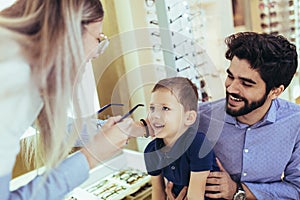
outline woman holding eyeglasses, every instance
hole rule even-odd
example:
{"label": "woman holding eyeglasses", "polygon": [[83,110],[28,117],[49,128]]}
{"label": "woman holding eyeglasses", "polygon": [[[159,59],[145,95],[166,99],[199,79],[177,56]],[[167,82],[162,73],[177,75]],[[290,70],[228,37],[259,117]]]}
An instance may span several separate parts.
{"label": "woman holding eyeglasses", "polygon": [[[102,32],[103,9],[99,0],[19,0],[16,4],[0,13],[0,139],[0,192],[1,200],[12,199],[62,199],[64,195],[88,178],[89,170],[97,164],[113,155],[125,145],[129,136],[128,133],[134,123],[129,118],[118,123],[120,117],[111,117],[98,132],[82,150],[67,158],[68,153],[78,138],[82,122],[67,132],[67,110],[72,97],[72,92],[76,84],[77,74],[85,65],[87,61],[102,53],[107,44],[107,38]],[[26,185],[14,191],[9,191],[9,185],[16,156],[20,150],[19,141],[21,135],[32,123],[37,127],[38,133],[29,147],[31,151],[30,158],[40,161],[39,166],[46,166],[46,176],[38,176]],[[74,112],[80,115],[80,110],[75,103]]]}

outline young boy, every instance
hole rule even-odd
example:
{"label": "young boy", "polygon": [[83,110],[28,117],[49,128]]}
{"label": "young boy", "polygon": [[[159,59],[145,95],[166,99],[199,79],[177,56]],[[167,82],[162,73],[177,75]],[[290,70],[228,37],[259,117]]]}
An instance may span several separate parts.
{"label": "young boy", "polygon": [[165,181],[172,181],[174,184],[172,192],[177,196],[184,186],[188,186],[187,199],[204,199],[205,187],[206,180],[210,170],[213,170],[213,165],[215,157],[212,151],[212,146],[210,146],[203,133],[197,132],[197,115],[198,95],[197,88],[189,79],[181,77],[174,77],[161,80],[155,85],[152,91],[148,119],[153,130],[155,139],[148,144],[145,150],[145,160],[147,171],[151,175],[152,187],[152,199],[166,199],[165,188]]}

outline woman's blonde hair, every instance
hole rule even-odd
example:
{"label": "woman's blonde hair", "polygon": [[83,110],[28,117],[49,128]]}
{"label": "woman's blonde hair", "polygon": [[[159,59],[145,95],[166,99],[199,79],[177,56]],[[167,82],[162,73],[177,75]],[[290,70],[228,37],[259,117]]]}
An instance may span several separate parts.
{"label": "woman's blonde hair", "polygon": [[[0,25],[2,32],[8,32],[7,37],[17,42],[20,45],[21,53],[30,64],[32,77],[40,92],[44,105],[37,119],[37,126],[40,134],[37,133],[36,144],[31,146],[30,159],[33,155],[36,161],[41,161],[38,166],[43,165],[49,168],[53,167],[60,161],[66,157],[78,136],[75,132],[68,134],[67,127],[67,112],[69,105],[72,100],[72,91],[76,83],[76,77],[80,68],[85,66],[86,61],[84,53],[83,41],[82,37],[84,30],[84,25],[92,22],[101,21],[104,14],[102,6],[99,0],[18,0],[14,5],[0,13]],[[79,108],[75,107],[75,112],[79,112]]]}

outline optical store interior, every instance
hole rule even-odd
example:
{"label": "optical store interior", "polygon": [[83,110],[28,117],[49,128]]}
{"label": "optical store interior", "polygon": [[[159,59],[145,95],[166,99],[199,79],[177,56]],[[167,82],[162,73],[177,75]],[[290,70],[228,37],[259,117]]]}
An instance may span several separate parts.
{"label": "optical store interior", "polygon": [[[158,80],[168,77],[177,76],[188,77],[198,88],[199,102],[213,101],[225,97],[225,90],[224,83],[229,62],[225,57],[226,46],[224,41],[227,36],[240,31],[252,31],[277,35],[282,35],[295,44],[299,53],[300,43],[300,0],[294,0],[139,0],[101,0],[105,11],[105,15],[103,23],[103,32],[110,38],[110,43],[105,52],[89,63],[83,71],[84,77],[81,81],[74,101],[82,102],[81,106],[84,114],[89,115],[94,113],[107,104],[121,104],[125,106],[112,106],[97,115],[98,119],[107,119],[111,116],[122,115],[138,104],[143,104],[131,115],[134,120],[138,120],[147,116],[149,99],[151,94],[151,89]],[[90,178],[68,195],[65,199],[124,199],[128,200],[139,199],[146,200],[151,198],[151,189],[150,178],[146,172],[143,157],[143,151],[152,138],[141,138],[130,139],[126,147],[119,155],[104,162],[90,172]],[[37,174],[36,170],[32,168],[28,169],[23,165],[22,157],[18,156],[11,183],[12,189],[19,187]],[[300,105],[300,80],[298,67],[298,71],[295,75],[290,85],[280,97]],[[23,137],[34,137],[35,131],[33,127],[26,131]],[[2,4],[0,10],[10,5],[13,1],[6,1]],[[73,147],[75,151],[81,147]]]}

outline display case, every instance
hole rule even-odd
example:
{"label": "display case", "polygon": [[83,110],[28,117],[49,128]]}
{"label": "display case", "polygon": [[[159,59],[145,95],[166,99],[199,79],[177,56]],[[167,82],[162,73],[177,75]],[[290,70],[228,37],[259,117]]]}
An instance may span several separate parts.
{"label": "display case", "polygon": [[90,178],[87,180],[80,186],[72,191],[65,199],[68,200],[88,200],[86,199],[95,200],[103,199],[112,200],[123,199],[130,200],[137,199],[142,200],[146,200],[151,199],[151,189],[150,176],[146,172],[144,161],[143,154],[135,151],[127,150],[123,150],[121,154],[117,156],[98,166],[90,171]]}
{"label": "display case", "polygon": [[[129,150],[123,150],[120,154],[108,160],[91,170],[89,178],[82,184],[69,193],[65,198],[65,200],[97,200],[101,199],[114,200],[122,199],[127,200],[151,200],[151,189],[150,176],[146,172],[143,155],[143,153]],[[42,174],[44,170],[42,167],[41,169],[32,171],[16,178],[11,181],[10,189],[14,190],[26,184],[38,174]]]}
{"label": "display case", "polygon": [[[282,35],[286,37],[290,41],[296,45],[298,54],[298,60],[300,57],[299,53],[300,51],[300,23],[299,19],[300,15],[299,11],[300,5],[300,0],[253,0],[249,2],[251,9],[248,10],[251,17],[252,31],[260,32],[265,33],[276,35]],[[296,99],[300,97],[300,86],[299,67],[298,70],[290,85],[284,92],[281,97],[286,99],[290,101],[296,102]]]}
{"label": "display case", "polygon": [[183,1],[179,0],[160,0],[156,1],[150,0],[145,0],[145,6],[147,13],[148,26],[151,27],[150,37],[153,42],[153,54],[158,60],[163,62],[167,76],[182,76],[190,78],[198,87],[200,96],[200,101],[205,101],[209,99],[216,99],[224,97],[222,80],[222,76],[228,63],[224,57],[226,49],[224,42],[225,37],[233,33],[233,18],[232,14],[231,1],[202,0],[198,1],[190,0]]}

